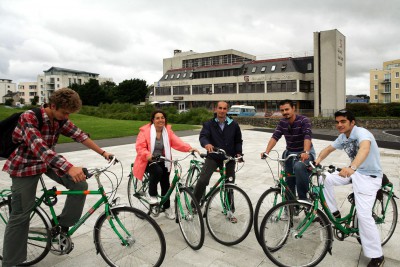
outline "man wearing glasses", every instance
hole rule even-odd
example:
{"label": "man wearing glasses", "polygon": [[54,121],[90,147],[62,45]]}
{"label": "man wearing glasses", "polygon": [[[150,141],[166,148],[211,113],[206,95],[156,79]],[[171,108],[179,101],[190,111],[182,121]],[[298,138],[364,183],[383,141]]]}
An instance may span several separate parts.
{"label": "man wearing glasses", "polygon": [[281,137],[284,136],[286,141],[286,149],[281,158],[285,158],[290,154],[299,154],[299,160],[288,160],[285,164],[285,170],[287,174],[286,182],[293,194],[296,194],[296,188],[297,190],[298,198],[302,200],[307,200],[307,194],[309,186],[308,180],[309,174],[307,167],[309,161],[315,159],[315,152],[312,143],[311,121],[306,116],[295,114],[295,107],[292,101],[288,99],[279,102],[280,112],[284,118],[280,120],[269,142],[265,151],[268,155],[275,146]]}
{"label": "man wearing glasses", "polygon": [[383,174],[380,162],[380,153],[375,139],[371,132],[361,127],[357,127],[354,115],[350,111],[344,110],[340,110],[335,113],[335,119],[336,127],[340,134],[336,140],[330,145],[322,150],[315,162],[317,165],[332,152],[337,149],[344,150],[351,160],[349,167],[343,168],[340,172],[328,173],[324,182],[324,193],[328,206],[336,218],[341,216],[336,204],[333,187],[337,185],[344,185],[352,183],[359,227],[359,233],[361,240],[363,251],[366,257],[372,258],[367,267],[379,266],[383,266],[384,262],[384,258],[381,245],[381,239],[372,214],[372,209],[377,193],[381,186]]}

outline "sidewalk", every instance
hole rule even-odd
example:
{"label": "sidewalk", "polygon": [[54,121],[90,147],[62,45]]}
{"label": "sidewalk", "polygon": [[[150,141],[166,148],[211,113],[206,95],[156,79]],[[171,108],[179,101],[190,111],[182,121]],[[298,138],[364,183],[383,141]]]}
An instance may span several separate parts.
{"label": "sidewalk", "polygon": [[[220,244],[213,239],[206,228],[206,236],[204,245],[199,251],[193,251],[185,242],[175,221],[171,221],[160,215],[156,220],[163,230],[167,244],[167,251],[163,266],[263,266],[274,266],[270,260],[266,257],[256,240],[253,229],[245,240],[237,245],[229,247]],[[244,150],[245,165],[237,174],[236,182],[249,195],[254,208],[260,195],[273,184],[272,176],[265,162],[260,159],[260,154],[265,148],[272,133],[254,131],[248,128],[243,130]],[[69,255],[57,256],[50,254],[36,266],[106,266],[100,255],[96,255],[93,240],[93,225],[100,212],[96,212],[74,235],[72,239],[75,245],[74,250]],[[335,239],[333,243],[332,256],[328,254],[318,266],[366,266],[370,260],[362,255],[361,247],[354,238],[349,238],[344,241],[339,241]],[[109,152],[114,153],[123,164],[124,171],[122,183],[117,194],[121,197],[121,203],[128,203],[127,192],[127,177],[130,166],[136,155],[133,143],[108,147],[104,148]],[[400,151],[391,149],[381,149],[381,161],[385,172],[396,187],[396,194],[400,196],[399,190],[400,162]],[[93,152],[88,150],[79,151],[62,153],[63,155],[77,165],[85,164],[87,167],[102,166],[105,162]],[[397,246],[400,241],[400,226],[398,226],[390,241],[383,247],[386,260],[385,267],[400,266],[400,257]],[[335,151],[322,163],[336,165],[342,167],[348,165],[349,161],[344,152]],[[345,197],[351,191],[351,187],[347,186],[338,188],[337,193],[338,203],[346,203]],[[203,152],[198,141],[198,134],[181,137],[182,139]],[[10,187],[10,179],[6,173],[0,172],[0,188]],[[315,139],[313,143],[317,153],[331,142]],[[284,151],[286,141],[280,140],[275,148],[280,152]],[[93,203],[94,197],[88,196],[85,211],[89,209],[89,205]],[[173,151],[174,158],[181,158],[187,154]],[[60,196],[57,206],[60,211],[65,196]],[[61,189],[62,187],[47,179],[46,183],[49,188],[55,185]],[[95,180],[88,180],[90,188],[95,188]],[[183,170],[187,170],[188,164],[182,162]],[[104,186],[109,184],[105,178]],[[4,159],[0,164],[1,169],[4,163]],[[118,172],[118,167],[113,168]],[[211,184],[216,180],[212,179]]]}

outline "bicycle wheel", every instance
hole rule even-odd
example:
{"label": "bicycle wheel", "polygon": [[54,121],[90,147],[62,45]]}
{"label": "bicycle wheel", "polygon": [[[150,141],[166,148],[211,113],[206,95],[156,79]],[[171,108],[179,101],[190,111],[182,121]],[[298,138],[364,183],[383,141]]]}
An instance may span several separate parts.
{"label": "bicycle wheel", "polygon": [[[372,216],[374,217],[378,230],[380,234],[382,246],[386,244],[394,233],[397,223],[398,218],[398,214],[397,205],[393,197],[389,199],[389,193],[383,190],[380,192],[382,193],[381,197],[377,197],[374,204],[372,212]],[[357,216],[354,216],[354,227],[358,229],[358,221]],[[357,239],[361,245],[361,240],[359,236]]]}
{"label": "bicycle wheel", "polygon": [[[94,228],[94,239],[97,251],[101,254],[102,258],[111,266],[160,266],[164,259],[166,251],[166,244],[164,236],[158,224],[149,216],[137,209],[125,206],[111,208],[112,215],[109,219],[104,212],[98,219]],[[123,243],[116,232],[120,234],[124,240]],[[111,221],[115,227],[115,231],[111,225]]]}
{"label": "bicycle wheel", "polygon": [[204,223],[200,207],[194,197],[192,192],[186,187],[181,187],[183,188],[179,188],[179,194],[176,195],[175,202],[176,219],[179,224],[180,229],[184,238],[187,243],[192,249],[197,250],[201,248],[204,242],[205,231],[204,227]]}
{"label": "bicycle wheel", "polygon": [[128,198],[130,206],[138,209],[148,214],[149,214],[149,208],[150,208],[149,204],[145,201],[141,199],[141,198],[146,196],[146,192],[148,192],[148,181],[149,181],[147,173],[144,174],[142,181],[133,176],[132,172],[129,176],[128,185],[127,192],[128,190]]}
{"label": "bicycle wheel", "polygon": [[[39,262],[49,253],[51,245],[51,235],[49,229],[48,223],[46,221],[45,216],[46,216],[43,210],[39,211],[35,209],[31,215],[29,227],[27,247],[27,257],[26,261],[17,265],[22,266],[27,266],[35,264]],[[0,204],[0,259],[3,260],[3,250],[4,234],[10,215],[10,209],[9,200],[3,200]]]}
{"label": "bicycle wheel", "polygon": [[245,192],[240,188],[232,184],[225,184],[224,188],[219,188],[213,192],[207,202],[205,214],[208,229],[213,238],[223,245],[234,245],[239,243],[245,239],[249,233],[251,229],[253,221],[253,210],[251,201]]}
{"label": "bicycle wheel", "polygon": [[189,169],[187,177],[185,184],[185,186],[189,188],[194,189],[195,186],[199,177],[200,173],[200,169],[197,167],[193,165],[191,165],[193,166]]}
{"label": "bicycle wheel", "polygon": [[[322,211],[318,209],[313,220],[310,217],[314,212],[312,205],[308,203],[290,200],[279,204],[274,207],[266,214],[261,223],[260,232],[261,245],[268,258],[274,263],[279,266],[316,266],[325,256],[328,251],[330,251],[332,244],[332,230],[328,219]],[[287,212],[286,216],[282,216]]]}
{"label": "bicycle wheel", "polygon": [[260,225],[262,220],[268,211],[274,206],[281,202],[282,202],[281,189],[279,188],[270,188],[263,193],[257,202],[254,214],[254,231],[257,239],[260,243],[259,232],[260,234]]}

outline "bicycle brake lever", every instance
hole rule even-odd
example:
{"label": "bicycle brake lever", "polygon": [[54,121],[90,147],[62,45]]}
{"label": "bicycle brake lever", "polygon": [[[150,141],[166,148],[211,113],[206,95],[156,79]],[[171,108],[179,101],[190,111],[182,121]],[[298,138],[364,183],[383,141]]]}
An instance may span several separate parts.
{"label": "bicycle brake lever", "polygon": [[82,168],[83,171],[86,177],[86,179],[88,179],[94,175],[92,174],[90,174],[87,169],[88,168]]}

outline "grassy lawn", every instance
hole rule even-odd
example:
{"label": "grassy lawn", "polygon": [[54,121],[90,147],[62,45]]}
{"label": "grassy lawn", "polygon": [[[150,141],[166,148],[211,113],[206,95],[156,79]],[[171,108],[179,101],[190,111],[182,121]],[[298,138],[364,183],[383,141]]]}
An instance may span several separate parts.
{"label": "grassy lawn", "polygon": [[[93,140],[105,139],[137,135],[140,127],[149,122],[147,121],[136,121],[122,120],[106,119],[95,117],[78,114],[72,114],[70,118],[77,126],[90,135]],[[23,110],[19,109],[10,109],[0,106],[0,121],[12,114]],[[172,127],[174,131],[187,130],[195,129],[201,127],[199,126],[180,124],[174,124]],[[73,142],[73,140],[60,135],[59,143]]]}

